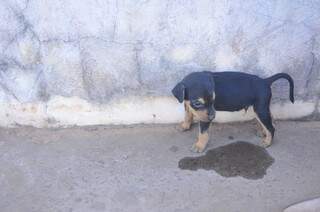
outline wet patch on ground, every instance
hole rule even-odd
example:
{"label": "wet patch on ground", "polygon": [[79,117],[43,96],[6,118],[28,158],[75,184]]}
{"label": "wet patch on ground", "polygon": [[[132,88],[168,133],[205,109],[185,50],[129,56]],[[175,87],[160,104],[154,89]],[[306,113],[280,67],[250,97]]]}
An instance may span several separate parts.
{"label": "wet patch on ground", "polygon": [[170,151],[175,153],[176,152],[180,149],[176,146],[173,146],[169,148]]}
{"label": "wet patch on ground", "polygon": [[241,141],[236,142],[207,151],[205,155],[197,157],[188,157],[184,158],[179,161],[179,169],[192,170],[204,169],[207,170],[215,170],[219,174],[225,177],[230,177],[241,176],[248,179],[259,179],[263,177],[266,173],[267,168],[271,166],[274,160],[263,147],[258,146],[247,142]]}

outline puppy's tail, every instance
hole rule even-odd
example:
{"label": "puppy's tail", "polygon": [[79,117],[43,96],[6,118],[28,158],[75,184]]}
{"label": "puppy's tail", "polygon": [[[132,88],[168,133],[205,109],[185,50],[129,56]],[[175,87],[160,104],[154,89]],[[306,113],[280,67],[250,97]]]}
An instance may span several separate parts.
{"label": "puppy's tail", "polygon": [[289,75],[286,73],[280,73],[276,74],[270,77],[265,79],[269,84],[270,85],[275,81],[281,78],[282,78],[286,79],[289,83],[290,87],[290,100],[293,104],[294,102],[294,84],[293,80],[290,75]]}

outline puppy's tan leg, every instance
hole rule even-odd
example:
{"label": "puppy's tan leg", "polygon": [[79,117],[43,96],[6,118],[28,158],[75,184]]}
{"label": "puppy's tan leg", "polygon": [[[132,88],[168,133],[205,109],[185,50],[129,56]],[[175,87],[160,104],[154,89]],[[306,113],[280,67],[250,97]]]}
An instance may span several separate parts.
{"label": "puppy's tan leg", "polygon": [[206,147],[209,140],[209,135],[208,131],[210,126],[210,122],[201,122],[200,120],[199,129],[199,134],[198,139],[196,143],[192,145],[191,150],[191,151],[196,152],[203,152]]}
{"label": "puppy's tan leg", "polygon": [[255,113],[255,119],[257,120],[256,125],[257,129],[256,134],[257,136],[262,138],[266,137],[265,131],[264,128],[263,128],[261,123],[258,119],[257,115]]}
{"label": "puppy's tan leg", "polygon": [[263,130],[263,133],[265,136],[262,143],[263,147],[267,147],[271,145],[273,137],[271,133],[262,122],[257,114],[256,113],[256,118],[258,121]]}
{"label": "puppy's tan leg", "polygon": [[193,116],[192,112],[191,112],[189,107],[190,103],[189,101],[185,101],[184,104],[185,109],[185,113],[184,122],[182,122],[181,126],[181,130],[184,131],[185,131],[190,129],[193,121]]}

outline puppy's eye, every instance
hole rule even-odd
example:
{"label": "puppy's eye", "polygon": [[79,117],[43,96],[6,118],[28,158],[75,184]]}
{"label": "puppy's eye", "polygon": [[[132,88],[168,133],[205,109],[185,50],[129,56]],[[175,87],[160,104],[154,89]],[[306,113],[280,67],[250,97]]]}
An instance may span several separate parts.
{"label": "puppy's eye", "polygon": [[198,101],[194,101],[196,102],[192,102],[192,106],[195,108],[199,109],[204,107],[204,104]]}

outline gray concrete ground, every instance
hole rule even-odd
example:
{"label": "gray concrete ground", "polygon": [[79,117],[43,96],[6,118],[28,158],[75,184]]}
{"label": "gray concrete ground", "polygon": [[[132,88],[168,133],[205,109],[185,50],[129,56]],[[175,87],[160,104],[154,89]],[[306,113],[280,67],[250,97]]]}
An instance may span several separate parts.
{"label": "gray concrete ground", "polygon": [[[38,129],[25,127],[14,129],[0,129],[0,212],[8,212],[95,211],[229,211],[260,211],[281,211],[289,205],[307,199],[320,196],[320,122],[307,122],[279,121],[275,123],[277,131],[274,144],[266,150],[275,161],[266,171],[266,175],[260,179],[248,179],[241,177],[224,177],[212,170],[182,170],[178,168],[179,160],[187,156],[196,156],[200,154],[192,153],[188,150],[194,141],[198,131],[195,126],[192,131],[181,133],[172,125],[123,127],[94,127],[63,129]],[[260,144],[260,138],[256,136],[256,125],[252,122],[247,123],[216,124],[212,127],[210,149],[238,141],[245,141],[255,144]]]}

